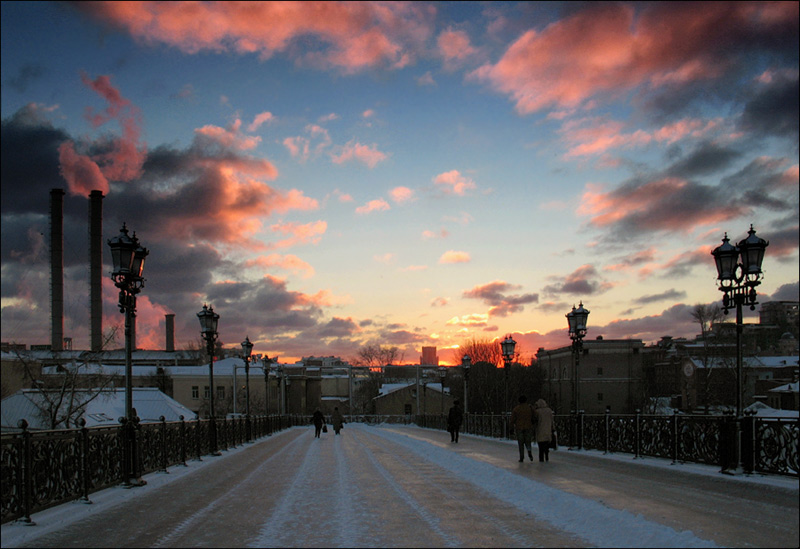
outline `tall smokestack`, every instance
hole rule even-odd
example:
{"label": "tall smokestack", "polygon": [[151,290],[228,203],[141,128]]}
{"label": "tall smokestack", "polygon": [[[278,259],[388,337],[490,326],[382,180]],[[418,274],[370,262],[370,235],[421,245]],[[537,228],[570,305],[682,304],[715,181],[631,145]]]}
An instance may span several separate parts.
{"label": "tall smokestack", "polygon": [[63,350],[63,320],[64,298],[63,265],[63,197],[65,193],[63,189],[50,189],[50,229],[51,265],[51,348],[54,352]]}
{"label": "tall smokestack", "polygon": [[174,352],[174,324],[175,314],[166,314],[166,346],[165,350],[168,352]]}
{"label": "tall smokestack", "polygon": [[95,352],[101,351],[103,346],[102,321],[102,201],[104,197],[100,190],[92,190],[89,196],[89,246],[90,268],[90,326],[91,350]]}

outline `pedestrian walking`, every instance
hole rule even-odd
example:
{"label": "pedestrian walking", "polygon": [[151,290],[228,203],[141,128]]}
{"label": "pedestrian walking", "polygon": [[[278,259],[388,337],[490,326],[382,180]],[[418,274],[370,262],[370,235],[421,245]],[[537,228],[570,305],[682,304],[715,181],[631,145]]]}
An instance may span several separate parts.
{"label": "pedestrian walking", "polygon": [[460,401],[456,400],[451,408],[449,409],[447,421],[447,425],[448,431],[451,435],[451,442],[458,443],[460,428],[463,422],[463,412],[460,406]]}
{"label": "pedestrian walking", "polygon": [[549,461],[549,451],[553,435],[553,412],[544,399],[538,399],[535,404],[536,432],[536,439],[539,450],[539,461],[544,462]]}
{"label": "pedestrian walking", "polygon": [[534,425],[534,409],[527,401],[526,395],[521,395],[518,400],[519,404],[512,409],[511,418],[511,424],[515,431],[518,443],[519,455],[519,462],[524,462],[524,451],[526,450],[531,461],[533,461],[532,448],[531,444],[533,435]]}
{"label": "pedestrian walking", "polygon": [[315,438],[319,438],[325,422],[324,416],[318,407],[313,414],[312,421],[315,427]]}
{"label": "pedestrian walking", "polygon": [[344,419],[341,413],[337,407],[335,407],[331,419],[332,426],[336,435],[339,435],[344,423]]}

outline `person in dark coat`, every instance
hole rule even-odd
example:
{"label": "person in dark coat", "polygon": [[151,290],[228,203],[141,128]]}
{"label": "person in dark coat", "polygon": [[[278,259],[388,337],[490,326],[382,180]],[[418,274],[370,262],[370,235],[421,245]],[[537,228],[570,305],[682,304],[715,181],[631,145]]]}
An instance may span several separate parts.
{"label": "person in dark coat", "polygon": [[332,416],[331,420],[332,422],[332,426],[336,435],[339,435],[342,427],[345,422],[343,416],[337,407],[335,407]]}
{"label": "person in dark coat", "polygon": [[523,395],[519,397],[519,404],[513,408],[510,419],[511,425],[515,431],[518,443],[519,455],[519,462],[524,462],[524,450],[527,449],[528,455],[531,461],[533,461],[532,448],[531,444],[534,427],[534,409],[527,401],[527,397]]}
{"label": "person in dark coat", "polygon": [[315,438],[319,438],[324,424],[325,424],[325,420],[323,415],[319,408],[317,408],[314,413],[312,417],[312,421],[315,427]]}
{"label": "person in dark coat", "polygon": [[463,421],[463,412],[460,406],[460,401],[456,400],[453,406],[449,409],[447,422],[448,430],[451,435],[451,442],[458,443],[459,431]]}
{"label": "person in dark coat", "polygon": [[549,461],[549,451],[552,438],[553,426],[553,412],[544,399],[539,399],[535,404],[535,417],[537,421],[536,426],[536,439],[539,450],[539,462]]}

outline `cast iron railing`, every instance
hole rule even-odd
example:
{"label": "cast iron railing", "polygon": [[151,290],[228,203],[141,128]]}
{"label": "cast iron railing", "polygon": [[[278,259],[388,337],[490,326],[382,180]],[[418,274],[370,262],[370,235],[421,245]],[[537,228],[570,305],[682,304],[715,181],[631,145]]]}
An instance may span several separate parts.
{"label": "cast iron railing", "polygon": [[[134,477],[157,471],[166,472],[169,466],[186,466],[187,460],[199,460],[210,454],[209,420],[167,422],[162,419],[161,423],[135,424],[132,431],[127,426],[86,428],[52,431],[28,431],[26,422],[19,433],[3,434],[0,446],[0,475],[2,479],[2,523],[16,519],[32,525],[30,514],[72,500],[90,502],[90,493],[126,482],[126,467],[133,467]],[[798,443],[800,423],[796,418],[770,418],[745,415],[739,422],[733,416],[657,415],[634,414],[622,415],[580,413],[576,415],[555,415],[554,422],[560,446],[578,450],[589,449],[632,454],[636,458],[647,456],[671,459],[673,463],[689,462],[719,465],[724,470],[736,466],[735,439],[741,439],[741,465],[744,471],[798,476]],[[355,415],[346,417],[346,421],[370,424],[413,424],[439,430],[446,430],[446,414],[428,415]],[[509,438],[508,415],[484,415],[468,414],[461,432],[497,438]],[[294,426],[309,424],[309,415],[272,415],[250,417],[251,440]],[[220,450],[234,448],[247,442],[245,418],[217,420],[217,443]],[[125,441],[133,435],[134,452],[127,451]]]}
{"label": "cast iron railing", "polygon": [[[119,426],[43,431],[29,431],[24,420],[20,422],[21,433],[3,433],[0,442],[0,476],[2,480],[1,514],[3,523],[16,519],[32,525],[31,514],[68,501],[77,500],[90,503],[89,494],[114,485],[134,486],[127,482],[129,469],[133,477],[157,471],[167,472],[167,467],[185,465],[188,459],[200,460],[210,453],[209,420],[201,420],[166,422],[162,416],[160,423],[135,424],[132,429],[125,422]],[[269,416],[252,416],[250,420],[251,438],[256,439],[292,426],[308,424],[308,416],[273,415]],[[243,444],[247,441],[246,418],[216,419],[218,448],[227,450]]]}
{"label": "cast iron railing", "polygon": [[[553,428],[557,433],[559,446],[576,450],[585,449],[600,450],[606,453],[629,453],[635,458],[647,456],[669,459],[674,463],[688,462],[715,465],[729,471],[741,467],[743,471],[796,476],[800,476],[799,454],[800,422],[799,418],[760,417],[748,412],[738,422],[733,415],[716,416],[675,414],[671,415],[627,414],[613,415],[608,412],[604,414],[589,414],[555,415]],[[466,414],[461,432],[497,438],[511,438],[507,414],[500,415]],[[446,417],[442,415],[418,416],[415,422],[418,426],[446,430]],[[741,462],[737,464],[736,445],[737,437],[741,445]]]}

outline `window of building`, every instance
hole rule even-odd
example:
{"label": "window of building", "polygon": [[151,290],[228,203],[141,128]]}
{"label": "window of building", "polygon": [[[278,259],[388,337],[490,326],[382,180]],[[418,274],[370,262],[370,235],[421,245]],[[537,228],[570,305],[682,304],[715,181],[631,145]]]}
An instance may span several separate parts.
{"label": "window of building", "polygon": [[191,390],[192,392],[192,399],[199,399],[199,386],[192,386]]}
{"label": "window of building", "polygon": [[217,386],[217,398],[220,399],[224,399],[225,397],[225,387],[223,386]]}
{"label": "window of building", "polygon": [[597,374],[598,376],[602,376],[603,374],[603,368],[601,367],[597,367]]}
{"label": "window of building", "polygon": [[209,386],[204,386],[204,397],[205,399],[209,399],[210,397],[210,390]]}
{"label": "window of building", "polygon": [[404,407],[404,412],[406,415],[410,415],[412,412],[412,405],[410,404],[405,404]]}
{"label": "window of building", "polygon": [[603,393],[597,393],[597,400],[599,401],[603,401]]}

